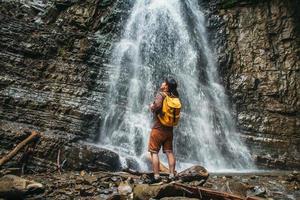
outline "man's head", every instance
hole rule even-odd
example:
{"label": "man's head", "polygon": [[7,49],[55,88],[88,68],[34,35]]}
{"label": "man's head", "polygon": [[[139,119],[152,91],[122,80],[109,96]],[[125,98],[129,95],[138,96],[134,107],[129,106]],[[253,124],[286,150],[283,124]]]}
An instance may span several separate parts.
{"label": "man's head", "polygon": [[177,81],[176,83],[175,79],[171,78],[166,78],[162,84],[161,85],[160,90],[163,92],[169,92],[175,96],[179,96],[177,89]]}
{"label": "man's head", "polygon": [[177,83],[175,79],[170,77],[165,78],[165,81],[164,81],[168,88],[169,93],[170,92],[178,90],[177,89]]}
{"label": "man's head", "polygon": [[162,82],[162,83],[160,87],[160,90],[163,92],[168,92],[169,90],[169,89],[168,85],[166,81]]}

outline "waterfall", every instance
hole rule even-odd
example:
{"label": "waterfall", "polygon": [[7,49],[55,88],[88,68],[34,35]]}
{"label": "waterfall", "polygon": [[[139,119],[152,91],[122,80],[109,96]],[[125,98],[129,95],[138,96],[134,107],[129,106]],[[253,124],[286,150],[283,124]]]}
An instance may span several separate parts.
{"label": "waterfall", "polygon": [[136,0],[124,28],[122,38],[115,44],[110,63],[106,66],[110,72],[109,91],[106,101],[107,110],[100,129],[99,143],[118,151],[124,156],[129,155],[138,161],[143,169],[142,159],[147,152],[147,146],[153,117],[149,110],[149,105],[153,100],[156,92],[164,77],[170,75],[178,81],[178,88],[183,106],[180,124],[174,130],[174,147],[176,156],[180,163],[196,163],[202,165],[212,171],[228,169],[249,169],[253,167],[248,150],[240,140],[230,113],[224,89],[218,80],[218,75],[213,53],[209,46],[205,26],[205,17],[198,4],[197,0]]}

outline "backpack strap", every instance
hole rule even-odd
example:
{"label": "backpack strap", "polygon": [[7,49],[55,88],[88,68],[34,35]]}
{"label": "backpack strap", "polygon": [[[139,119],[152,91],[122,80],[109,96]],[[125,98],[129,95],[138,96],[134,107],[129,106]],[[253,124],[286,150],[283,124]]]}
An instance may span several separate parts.
{"label": "backpack strap", "polygon": [[164,98],[168,95],[164,92],[159,92],[160,95]]}
{"label": "backpack strap", "polygon": [[168,95],[164,93],[166,92],[159,92],[159,93],[162,97],[163,99],[162,100],[161,107],[158,111],[157,109],[157,114],[161,115],[162,113],[163,102],[165,98],[165,97]]}
{"label": "backpack strap", "polygon": [[167,96],[171,96],[167,94],[169,93],[165,92],[159,92],[162,97],[165,98]]}

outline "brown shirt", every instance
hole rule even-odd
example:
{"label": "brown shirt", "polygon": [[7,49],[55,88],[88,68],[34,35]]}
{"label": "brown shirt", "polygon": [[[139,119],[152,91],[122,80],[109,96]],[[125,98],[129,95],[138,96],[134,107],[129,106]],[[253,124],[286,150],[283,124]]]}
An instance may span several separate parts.
{"label": "brown shirt", "polygon": [[163,101],[165,97],[163,93],[162,92],[158,92],[153,103],[153,107],[152,105],[151,110],[153,112],[154,116],[154,122],[152,128],[153,129],[158,129],[164,131],[173,131],[173,127],[169,127],[162,125],[157,116],[157,115],[161,113],[163,102]]}

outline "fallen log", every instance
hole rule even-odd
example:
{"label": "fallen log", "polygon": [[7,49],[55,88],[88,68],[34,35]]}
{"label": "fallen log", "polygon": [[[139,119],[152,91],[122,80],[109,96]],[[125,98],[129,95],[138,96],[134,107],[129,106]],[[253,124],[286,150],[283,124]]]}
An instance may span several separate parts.
{"label": "fallen log", "polygon": [[28,144],[38,137],[40,136],[36,131],[32,131],[31,135],[26,138],[26,139],[21,142],[10,152],[6,155],[1,158],[0,163],[0,167],[10,160],[22,149]]}
{"label": "fallen log", "polygon": [[176,183],[172,183],[160,185],[156,185],[140,184],[135,186],[133,190],[133,199],[135,200],[154,199],[161,199],[165,197],[184,197],[195,198],[205,200],[209,199],[210,200],[259,200],[259,198],[253,197],[244,197],[237,195],[224,192],[221,192],[206,188],[200,187],[196,187],[174,182]]}
{"label": "fallen log", "polygon": [[22,166],[21,171],[22,176],[24,174],[26,166],[29,160],[33,157],[34,152],[35,148],[36,150],[37,140],[35,140],[26,146],[24,151],[22,155],[18,161],[18,164],[19,162]]}
{"label": "fallen log", "polygon": [[175,187],[177,189],[181,189],[185,191],[190,194],[187,196],[203,199],[223,200],[259,200],[258,198],[254,197],[243,197],[236,195],[224,192],[214,191],[216,190],[209,189],[202,187],[195,187],[189,186],[179,183],[172,183]]}

